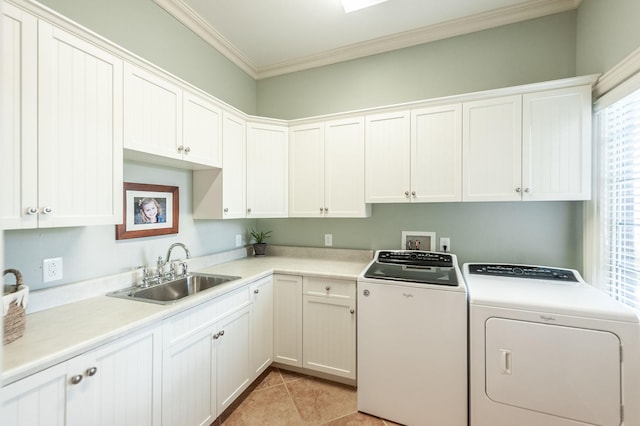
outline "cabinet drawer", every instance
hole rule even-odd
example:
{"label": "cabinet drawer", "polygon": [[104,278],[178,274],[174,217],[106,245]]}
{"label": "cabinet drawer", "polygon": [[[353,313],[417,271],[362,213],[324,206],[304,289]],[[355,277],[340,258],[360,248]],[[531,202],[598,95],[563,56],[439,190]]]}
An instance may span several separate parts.
{"label": "cabinet drawer", "polygon": [[249,304],[250,300],[249,285],[243,287],[209,301],[167,319],[163,322],[163,340],[165,348],[172,345],[181,339],[189,336],[209,326],[223,316],[241,308]]}
{"label": "cabinet drawer", "polygon": [[303,294],[308,295],[321,296],[346,299],[354,299],[356,294],[356,281],[323,278],[303,277]]}

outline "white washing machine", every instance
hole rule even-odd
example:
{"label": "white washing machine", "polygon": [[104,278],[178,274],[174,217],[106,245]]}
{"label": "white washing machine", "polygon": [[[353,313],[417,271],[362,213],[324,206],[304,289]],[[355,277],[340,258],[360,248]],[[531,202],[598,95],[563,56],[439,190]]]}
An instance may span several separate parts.
{"label": "white washing machine", "polygon": [[462,267],[469,294],[470,426],[567,426],[598,425],[605,426],[640,426],[640,321],[634,310],[617,302],[602,292],[585,283],[577,271],[547,267],[524,265],[467,263]]}

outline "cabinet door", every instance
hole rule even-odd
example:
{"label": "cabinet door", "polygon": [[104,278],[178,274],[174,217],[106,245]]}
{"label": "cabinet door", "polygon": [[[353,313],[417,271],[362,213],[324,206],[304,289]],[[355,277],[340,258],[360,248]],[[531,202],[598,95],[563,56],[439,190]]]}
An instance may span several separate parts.
{"label": "cabinet door", "polygon": [[183,91],[183,159],[194,164],[215,167],[222,167],[222,109],[209,100],[203,97],[189,92]]}
{"label": "cabinet door", "polygon": [[77,226],[122,223],[122,61],[109,53],[43,21],[39,21],[39,103],[38,107],[39,125],[38,161],[39,167],[38,179],[40,215],[39,227]]}
{"label": "cabinet door", "polygon": [[589,85],[582,87],[553,90],[523,95],[523,200],[587,200],[591,198],[591,90]]}
{"label": "cabinet door", "polygon": [[1,139],[0,172],[1,203],[0,204],[0,221],[5,229],[36,228],[38,223],[37,174],[37,18],[5,2],[0,15],[2,58],[0,62],[0,91],[3,95],[0,107],[1,118],[0,135]]}
{"label": "cabinet door", "polygon": [[178,149],[182,144],[182,90],[164,78],[125,62],[124,67],[124,148],[145,153],[173,159],[182,159],[182,153]]}
{"label": "cabinet door", "polygon": [[411,120],[411,189],[412,201],[425,202],[453,202],[462,200],[462,104],[426,108],[412,111]]}
{"label": "cabinet door", "polygon": [[176,425],[195,426],[211,424],[217,416],[216,405],[215,362],[212,326],[202,331],[193,334],[168,348],[163,352],[162,385],[162,425]]}
{"label": "cabinet door", "polygon": [[220,321],[217,326],[218,338],[214,333],[214,343],[217,361],[216,375],[217,381],[217,414],[222,413],[247,387],[250,383],[252,376],[250,372],[251,356],[251,305],[246,307],[228,316]]}
{"label": "cabinet door", "polygon": [[365,203],[365,130],[363,117],[352,118],[329,121],[325,123],[324,156],[324,203],[326,217],[363,217],[370,216],[370,206]]}
{"label": "cabinet door", "polygon": [[324,215],[325,202],[324,197],[324,122],[305,125],[296,126],[289,129],[289,184],[289,217],[320,217]]}
{"label": "cabinet door", "polygon": [[222,218],[244,218],[246,215],[246,124],[245,120],[237,116],[225,112],[223,115],[223,168],[222,172],[223,178],[222,186],[223,196],[223,200],[222,204],[223,210]]}
{"label": "cabinet door", "polygon": [[521,199],[521,147],[522,97],[518,95],[470,102],[463,104],[463,201],[517,201]]}
{"label": "cabinet door", "polygon": [[365,164],[366,174],[366,203],[382,203],[389,202],[393,203],[410,201],[410,117],[408,110],[399,112],[366,116],[366,160]]}
{"label": "cabinet door", "polygon": [[351,379],[356,379],[356,326],[355,299],[343,300],[333,298],[303,295],[303,367],[322,372]]}
{"label": "cabinet door", "polygon": [[298,276],[280,275],[274,275],[274,361],[279,363],[301,367],[302,365],[302,277]]}
{"label": "cabinet door", "polygon": [[287,130],[285,126],[267,124],[249,123],[247,130],[247,217],[252,218],[287,217],[288,213],[288,157]]}
{"label": "cabinet door", "polygon": [[67,370],[65,362],[57,365],[6,386],[0,389],[0,397],[3,426],[44,426],[54,425],[63,426],[67,417],[66,404],[67,376]]}
{"label": "cabinet door", "polygon": [[252,326],[251,330],[252,336],[252,344],[251,353],[252,357],[251,370],[254,378],[260,375],[273,361],[273,326],[274,322],[273,299],[273,279],[271,276],[258,281],[251,285],[252,309]]}
{"label": "cabinet door", "polygon": [[116,341],[93,351],[68,361],[67,371],[69,380],[73,375],[82,375],[82,381],[75,385],[69,385],[67,396],[68,414],[66,424],[70,426],[75,425],[127,425],[131,426],[146,425],[161,425],[161,339],[159,329],[155,328]]}

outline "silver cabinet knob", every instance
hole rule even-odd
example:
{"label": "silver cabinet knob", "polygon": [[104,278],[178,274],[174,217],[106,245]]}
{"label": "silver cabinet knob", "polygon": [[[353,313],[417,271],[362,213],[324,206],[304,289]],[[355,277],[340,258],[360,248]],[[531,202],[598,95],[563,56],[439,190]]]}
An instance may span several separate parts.
{"label": "silver cabinet knob", "polygon": [[366,290],[363,290],[363,296],[368,297],[370,295],[370,291],[368,289],[364,289]]}
{"label": "silver cabinet knob", "polygon": [[319,208],[321,215],[323,211],[323,207],[320,207],[320,210]]}
{"label": "silver cabinet knob", "polygon": [[83,377],[82,375],[75,375],[71,377],[70,382],[71,384],[76,385],[80,383],[82,381]]}
{"label": "silver cabinet knob", "polygon": [[411,194],[413,197],[416,197],[416,191],[412,191]]}
{"label": "silver cabinet knob", "polygon": [[177,149],[180,153],[184,150],[184,146],[182,145],[181,145],[180,146],[179,145]]}
{"label": "silver cabinet knob", "polygon": [[254,292],[254,294],[259,294],[259,289],[255,289]]}
{"label": "silver cabinet knob", "polygon": [[29,207],[27,210],[27,214],[30,215],[34,215],[38,214],[38,209],[34,207]]}
{"label": "silver cabinet knob", "polygon": [[228,208],[224,208],[223,211],[226,213],[228,213],[229,209]]}
{"label": "silver cabinet knob", "polygon": [[355,313],[355,309],[350,309],[350,314],[354,314]]}
{"label": "silver cabinet knob", "polygon": [[324,207],[324,211],[326,214],[329,210],[328,207]]}
{"label": "silver cabinet knob", "polygon": [[521,193],[522,191],[523,190],[519,187],[518,186],[515,190],[516,193]]}
{"label": "silver cabinet knob", "polygon": [[215,340],[219,339],[219,338],[221,335],[221,333],[219,332],[213,335],[213,339]]}
{"label": "silver cabinet knob", "polygon": [[251,208],[248,208],[247,210],[247,214],[248,212],[250,214],[251,212]]}
{"label": "silver cabinet knob", "polygon": [[222,330],[219,332],[221,337],[222,336],[226,333],[224,332],[226,331]]}
{"label": "silver cabinet knob", "polygon": [[524,192],[529,194],[530,193],[532,192],[531,189],[532,188],[527,187]]}
{"label": "silver cabinet knob", "polygon": [[92,367],[88,369],[87,369],[85,373],[86,375],[90,377],[94,376],[97,372],[97,368],[96,367]]}
{"label": "silver cabinet knob", "polygon": [[190,146],[189,148],[188,146],[184,148],[185,155],[186,154],[187,154],[191,151]]}
{"label": "silver cabinet knob", "polygon": [[49,214],[53,212],[53,211],[52,207],[46,206],[48,207],[44,207],[42,211],[45,214]]}
{"label": "silver cabinet knob", "polygon": [[331,286],[327,285],[325,288],[325,289],[328,293],[331,289]]}
{"label": "silver cabinet knob", "polygon": [[405,193],[404,193],[407,198],[409,195],[409,191],[405,191]]}

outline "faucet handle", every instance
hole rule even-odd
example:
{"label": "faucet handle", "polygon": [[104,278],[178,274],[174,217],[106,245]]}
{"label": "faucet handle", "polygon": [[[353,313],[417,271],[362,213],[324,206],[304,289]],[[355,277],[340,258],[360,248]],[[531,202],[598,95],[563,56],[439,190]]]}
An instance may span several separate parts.
{"label": "faucet handle", "polygon": [[182,274],[183,276],[187,276],[188,274],[188,264],[185,262],[180,262],[179,266],[180,265],[182,269]]}

